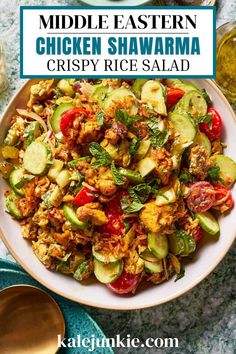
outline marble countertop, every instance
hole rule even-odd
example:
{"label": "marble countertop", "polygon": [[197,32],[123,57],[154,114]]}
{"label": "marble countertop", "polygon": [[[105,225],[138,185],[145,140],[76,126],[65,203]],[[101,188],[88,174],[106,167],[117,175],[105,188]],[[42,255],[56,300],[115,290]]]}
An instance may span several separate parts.
{"label": "marble countertop", "polygon": [[[102,328],[108,337],[112,337],[119,333],[123,337],[128,334],[132,337],[137,337],[143,341],[150,337],[157,338],[179,337],[179,348],[169,349],[140,348],[139,350],[125,349],[125,353],[160,354],[166,353],[183,354],[231,354],[236,353],[236,288],[235,269],[236,243],[230,251],[215,271],[191,291],[178,299],[169,303],[150,309],[131,311],[112,311],[96,309],[84,306]],[[18,5],[81,5],[77,0],[0,0],[0,37],[5,43],[5,50],[9,81],[9,89],[0,95],[0,113],[2,112],[12,95],[23,82],[19,77],[19,12]],[[217,26],[235,18],[236,12],[236,0],[223,1],[218,1],[217,14]],[[0,240],[0,257],[13,260],[11,256]],[[116,349],[116,353],[124,353],[124,349]],[[98,0],[95,5],[100,5]]]}

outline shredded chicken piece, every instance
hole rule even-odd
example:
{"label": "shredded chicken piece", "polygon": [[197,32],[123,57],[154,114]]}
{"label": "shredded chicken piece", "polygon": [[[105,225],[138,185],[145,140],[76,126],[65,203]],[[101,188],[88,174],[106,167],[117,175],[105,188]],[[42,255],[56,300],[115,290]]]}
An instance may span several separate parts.
{"label": "shredded chicken piece", "polygon": [[92,121],[88,121],[86,122],[81,124],[81,126],[79,130],[79,134],[77,139],[77,143],[80,144],[84,144],[95,141],[99,140],[99,139],[101,135],[101,127],[96,124],[96,122]]}
{"label": "shredded chicken piece", "polygon": [[87,203],[87,204],[78,208],[76,214],[77,212],[77,215],[78,219],[84,222],[90,221],[92,224],[97,225],[102,225],[107,223],[108,221],[108,219],[105,214],[101,209],[102,207],[100,203]]}
{"label": "shredded chicken piece", "polygon": [[31,222],[27,223],[26,224],[21,226],[21,229],[23,237],[27,239],[35,239],[37,237],[37,233],[38,229],[37,225],[36,225]]}
{"label": "shredded chicken piece", "polygon": [[155,233],[161,230],[165,230],[165,233],[168,233],[167,229],[171,227],[174,221],[178,219],[179,217],[184,215],[186,211],[185,212],[184,204],[182,200],[169,205],[161,206],[157,206],[154,201],[149,202],[145,204],[139,215],[142,223],[144,227],[145,227],[150,231]]}
{"label": "shredded chicken piece", "polygon": [[196,147],[191,148],[190,156],[189,157],[190,163],[189,172],[194,175],[197,179],[202,180],[204,180],[207,176],[207,172],[210,167],[211,167],[211,163],[208,154],[204,148],[198,145],[194,146]]}
{"label": "shredded chicken piece", "polygon": [[43,204],[42,202],[39,206],[39,207],[35,214],[33,215],[32,220],[34,223],[41,227],[46,227],[49,222],[48,213],[47,209],[44,209]]}
{"label": "shredded chicken piece", "polygon": [[154,174],[159,178],[164,185],[167,185],[169,182],[170,176],[172,172],[173,168],[173,163],[170,155],[168,151],[164,148],[158,149],[153,149],[153,147],[150,151],[149,156],[155,161],[157,166],[154,170]]}
{"label": "shredded chicken piece", "polygon": [[105,135],[105,139],[107,139],[107,141],[113,145],[117,144],[120,138],[120,137],[117,132],[114,128],[110,128],[106,130]]}
{"label": "shredded chicken piece", "polygon": [[99,173],[97,183],[97,188],[101,193],[103,195],[107,197],[109,197],[115,194],[117,190],[117,187],[112,177],[110,169],[106,167],[102,167],[99,169]]}
{"label": "shredded chicken piece", "polygon": [[36,84],[31,86],[30,94],[30,98],[27,105],[30,109],[36,103],[42,101],[44,101],[52,94],[53,88],[52,86],[54,81],[55,80],[52,79],[48,80],[43,80]]}
{"label": "shredded chicken piece", "polygon": [[191,215],[187,214],[184,218],[180,218],[178,221],[179,225],[189,234],[193,236],[196,232],[198,228],[199,222],[197,218],[195,219],[192,218]]}
{"label": "shredded chicken piece", "polygon": [[127,255],[124,260],[124,269],[127,273],[134,274],[139,274],[143,271],[144,267],[144,261],[141,257],[140,259],[138,252],[134,249],[130,249],[132,250],[129,250]]}
{"label": "shredded chicken piece", "polygon": [[35,254],[40,261],[48,268],[50,268],[52,264],[52,260],[48,253],[48,245],[42,241],[40,240],[36,241],[32,241],[32,248]]}
{"label": "shredded chicken piece", "polygon": [[45,176],[41,177],[40,177],[36,186],[35,189],[34,195],[39,198],[46,192],[50,184],[50,183],[49,179]]}

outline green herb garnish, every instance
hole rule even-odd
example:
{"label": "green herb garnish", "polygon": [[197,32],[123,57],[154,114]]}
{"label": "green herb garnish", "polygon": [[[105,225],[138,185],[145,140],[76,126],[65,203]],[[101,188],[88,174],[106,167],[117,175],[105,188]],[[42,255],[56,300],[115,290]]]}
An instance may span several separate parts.
{"label": "green herb garnish", "polygon": [[141,117],[136,115],[134,116],[129,116],[126,110],[122,109],[116,109],[115,114],[115,120],[120,122],[126,126],[130,126],[131,125],[138,120],[142,118]]}
{"label": "green herb garnish", "polygon": [[112,158],[110,155],[102,146],[95,142],[93,142],[89,144],[89,150],[92,156],[96,158],[96,161],[91,164],[92,167],[98,167],[105,166],[111,163],[112,159]]}
{"label": "green herb garnish", "polygon": [[211,101],[211,100],[208,94],[205,89],[202,89],[201,91],[203,98],[207,101],[205,102],[210,103]]}
{"label": "green herb garnish", "polygon": [[155,117],[153,118],[147,122],[147,126],[149,130],[149,140],[150,140],[153,147],[158,148],[162,147],[168,140],[170,132],[169,128],[162,132],[159,128],[159,121]]}
{"label": "green herb garnish", "polygon": [[15,187],[18,189],[22,189],[20,188],[24,187],[25,183],[28,181],[33,179],[34,178],[36,177],[33,175],[25,175],[20,181],[15,184]]}
{"label": "green herb garnish", "polygon": [[185,276],[185,269],[183,265],[181,263],[181,267],[179,275],[178,273],[175,279],[175,283],[176,282]]}
{"label": "green herb garnish", "polygon": [[104,116],[105,116],[104,112],[101,111],[96,113],[97,118],[96,123],[98,126],[102,126],[104,123]]}
{"label": "green herb garnish", "polygon": [[207,171],[208,175],[208,178],[212,181],[219,181],[223,184],[224,184],[224,180],[220,177],[219,173],[220,171],[220,169],[218,165],[216,165],[214,166]]}
{"label": "green herb garnish", "polygon": [[179,179],[181,182],[186,184],[193,181],[193,176],[191,175],[192,174],[186,171],[182,171],[180,175],[179,174]]}
{"label": "green herb garnish", "polygon": [[206,123],[210,126],[212,122],[213,115],[211,114],[206,114],[206,115],[198,117],[198,123]]}
{"label": "green herb garnish", "polygon": [[113,160],[111,166],[111,171],[112,177],[116,185],[123,185],[125,183],[125,179],[123,177],[120,173],[118,169],[115,166],[115,164]]}
{"label": "green herb garnish", "polygon": [[129,147],[129,151],[131,155],[135,155],[139,147],[140,143],[140,139],[138,138],[133,138],[131,142]]}

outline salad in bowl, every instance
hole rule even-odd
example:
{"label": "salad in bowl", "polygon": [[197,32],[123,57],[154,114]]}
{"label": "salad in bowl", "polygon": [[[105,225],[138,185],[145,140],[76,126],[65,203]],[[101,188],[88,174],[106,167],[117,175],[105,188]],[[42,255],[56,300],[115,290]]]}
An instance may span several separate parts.
{"label": "salad in bowl", "polygon": [[121,295],[135,292],[141,282],[161,283],[175,276],[177,280],[184,276],[184,262],[197,251],[202,238],[218,235],[220,231],[218,215],[230,212],[233,206],[233,198],[230,190],[236,180],[236,163],[223,153],[224,144],[221,140],[223,119],[213,106],[207,92],[190,83],[175,79],[160,80],[156,79],[117,79],[87,80],[63,79],[59,81],[43,80],[31,86],[26,109],[16,109],[1,149],[0,172],[10,185],[5,193],[6,211],[20,223],[23,237],[31,243],[33,252],[46,268],[73,276],[77,281],[82,282],[93,276],[112,291]]}

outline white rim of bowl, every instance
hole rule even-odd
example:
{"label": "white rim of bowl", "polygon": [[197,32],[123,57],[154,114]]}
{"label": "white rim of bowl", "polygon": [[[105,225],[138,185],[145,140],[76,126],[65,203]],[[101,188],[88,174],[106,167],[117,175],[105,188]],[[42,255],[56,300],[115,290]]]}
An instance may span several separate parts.
{"label": "white rim of bowl", "polygon": [[[121,311],[142,309],[149,308],[163,304],[176,299],[181,296],[187,293],[191,290],[210,274],[220,263],[223,259],[229,250],[233,243],[236,237],[236,232],[234,238],[228,243],[226,245],[221,255],[217,261],[213,264],[200,276],[192,283],[184,288],[173,295],[168,295],[165,299],[161,300],[155,300],[148,304],[130,307],[125,305],[117,306],[102,305],[95,302],[80,300],[73,296],[66,295],[61,291],[55,288],[50,284],[49,284],[42,279],[27,266],[24,262],[15,252],[10,245],[1,228],[0,229],[0,236],[5,245],[15,259],[22,267],[25,271],[46,288],[63,297],[73,301],[77,303],[97,308],[112,310],[117,310]],[[226,98],[220,90],[213,81],[209,79],[205,79],[208,83],[215,90],[229,110],[233,117],[236,123],[236,116],[231,106]],[[9,102],[0,119],[0,125],[6,113],[8,108],[20,91],[28,84],[30,80],[27,80],[17,91]]]}

